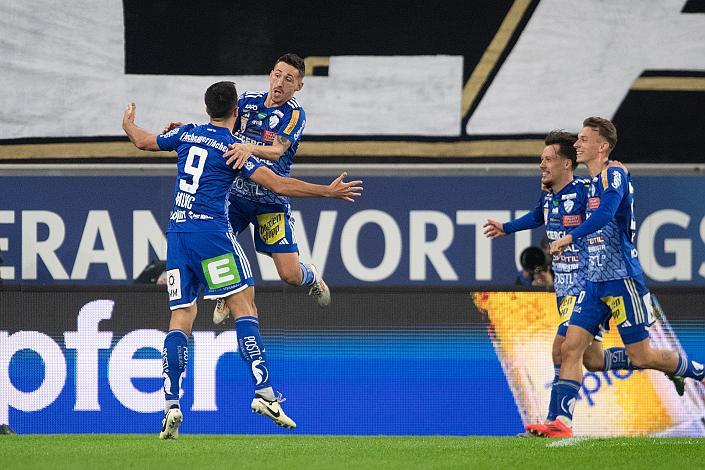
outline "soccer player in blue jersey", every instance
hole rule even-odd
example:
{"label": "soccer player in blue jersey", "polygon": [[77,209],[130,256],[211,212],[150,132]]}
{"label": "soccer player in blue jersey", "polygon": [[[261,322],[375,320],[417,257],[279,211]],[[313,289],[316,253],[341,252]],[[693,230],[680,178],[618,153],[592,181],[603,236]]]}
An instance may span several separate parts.
{"label": "soccer player in blue jersey", "polygon": [[[484,232],[487,237],[494,239],[504,235],[545,225],[547,239],[554,241],[569,233],[584,221],[588,200],[589,179],[574,177],[574,171],[577,166],[575,147],[576,135],[561,131],[553,131],[546,136],[540,163],[542,193],[534,209],[523,217],[503,224],[494,220],[488,220],[484,225]],[[587,253],[584,240],[577,240],[563,252],[554,256],[552,264],[558,312],[561,318],[552,347],[552,357],[555,371],[553,385],[558,381],[562,361],[561,348],[566,336],[569,320],[579,295],[584,288],[587,278]],[[598,371],[630,368],[624,348],[613,348],[603,351],[601,331],[597,331],[583,358],[583,365],[590,371]],[[555,420],[558,412],[555,389],[552,388],[547,419],[547,423]],[[532,436],[530,424],[521,436]]]}
{"label": "soccer player in blue jersey", "polygon": [[650,344],[648,328],[655,322],[650,294],[645,284],[635,245],[636,225],[634,214],[634,190],[629,173],[622,167],[609,165],[609,156],[617,142],[617,130],[609,120],[598,117],[586,118],[575,145],[578,162],[586,165],[592,178],[588,197],[586,221],[551,244],[550,251],[556,254],[562,253],[577,240],[585,239],[588,253],[588,277],[584,292],[580,295],[573,311],[562,348],[560,376],[555,386],[558,414],[556,420],[544,425],[537,425],[535,432],[548,437],[572,437],[572,417],[582,380],[582,362],[583,356],[593,337],[610,317],[614,319],[632,365],[636,368],[659,370],[679,377],[691,378],[702,382],[705,377],[705,368],[702,363],[690,360],[675,351],[654,349]]}
{"label": "soccer player in blue jersey", "polygon": [[132,102],[124,112],[123,128],[134,145],[143,150],[175,150],[178,155],[178,173],[175,186],[174,203],[167,232],[167,270],[169,301],[172,314],[162,353],[164,386],[166,403],[160,439],[176,439],[183,417],[179,404],[180,385],[185,373],[188,359],[188,340],[197,312],[196,302],[202,286],[207,299],[223,298],[234,315],[239,348],[242,358],[248,363],[255,390],[251,410],[268,417],[281,426],[292,428],[297,425],[284,412],[271,384],[269,368],[260,334],[250,266],[230,227],[227,215],[227,196],[236,174],[245,174],[258,184],[293,197],[333,197],[349,200],[360,195],[359,181],[343,182],[344,173],[328,186],[316,185],[277,175],[252,156],[237,173],[227,165],[223,156],[229,145],[240,141],[230,132],[238,112],[236,87],[232,82],[219,82],[210,86],[205,93],[206,110],[211,119],[209,123],[201,125],[187,124],[160,135],[150,133],[134,124],[136,107]]}
{"label": "soccer player in blue jersey", "polygon": [[[297,149],[306,124],[306,113],[293,94],[302,89],[305,67],[303,59],[292,53],[287,53],[277,59],[269,76],[269,92],[246,92],[240,96],[238,105],[241,110],[234,127],[234,133],[241,138],[242,143],[233,145],[231,151],[227,152],[228,162],[238,169],[250,154],[258,157],[280,176],[289,176]],[[294,232],[294,220],[288,198],[274,193],[253,182],[246,174],[237,176],[232,188],[230,199],[230,221],[234,231],[239,234],[251,224],[254,228],[254,244],[257,251],[271,256],[281,279],[290,285],[307,287],[321,308],[330,304],[330,291],[315,265],[300,262],[298,246]],[[223,302],[219,302],[214,312],[214,322],[218,323],[226,318],[229,312]]]}

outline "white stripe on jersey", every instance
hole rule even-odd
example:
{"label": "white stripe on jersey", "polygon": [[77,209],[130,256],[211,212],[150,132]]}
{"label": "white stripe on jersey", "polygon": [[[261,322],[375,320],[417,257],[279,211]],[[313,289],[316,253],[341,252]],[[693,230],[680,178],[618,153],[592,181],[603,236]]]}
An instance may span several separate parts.
{"label": "white stripe on jersey", "polygon": [[636,324],[643,324],[645,320],[644,314],[641,302],[641,298],[639,296],[635,285],[633,279],[627,277],[624,281],[627,289],[630,295],[631,300]]}
{"label": "white stripe on jersey", "polygon": [[300,106],[296,98],[292,98],[287,102],[293,109],[300,108]]}
{"label": "white stripe on jersey", "polygon": [[264,96],[264,92],[249,92],[247,91],[243,93],[243,96],[250,98],[253,98],[260,97]]}

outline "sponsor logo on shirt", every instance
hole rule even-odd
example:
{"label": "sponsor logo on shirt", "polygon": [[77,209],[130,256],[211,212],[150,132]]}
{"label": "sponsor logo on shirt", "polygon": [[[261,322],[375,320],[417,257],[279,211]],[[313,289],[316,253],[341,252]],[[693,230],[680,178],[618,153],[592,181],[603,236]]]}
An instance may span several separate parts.
{"label": "sponsor logo on shirt", "polygon": [[573,215],[565,215],[563,216],[562,225],[566,227],[571,227],[578,226],[582,223],[580,215],[576,214]]}
{"label": "sponsor logo on shirt", "polygon": [[276,135],[276,133],[272,131],[265,130],[263,134],[263,140],[270,143],[274,142]]}
{"label": "sponsor logo on shirt", "polygon": [[591,197],[589,198],[588,199],[588,209],[593,210],[599,208],[600,204],[600,197]]}

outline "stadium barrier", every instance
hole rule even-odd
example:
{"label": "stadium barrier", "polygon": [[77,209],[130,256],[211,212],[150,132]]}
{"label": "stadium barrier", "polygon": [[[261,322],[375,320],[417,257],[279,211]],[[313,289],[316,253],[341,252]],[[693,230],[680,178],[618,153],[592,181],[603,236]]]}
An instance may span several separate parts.
{"label": "stadium barrier", "polygon": [[[387,177],[368,169],[349,169],[352,177],[364,179],[365,195],[353,204],[320,199],[299,199],[292,202],[296,236],[303,261],[316,263],[330,284],[340,286],[400,285],[413,286],[478,286],[484,284],[508,285],[514,282],[523,248],[539,244],[545,232],[542,228],[491,241],[483,236],[482,226],[488,218],[503,221],[518,217],[533,209],[539,194],[537,164],[522,168],[491,170],[484,166],[434,169],[412,166],[405,171],[387,168]],[[101,168],[91,173],[80,167],[66,168],[60,177],[42,168],[9,170],[0,165],[0,184],[4,189],[0,219],[0,278],[9,283],[130,284],[152,259],[166,259],[165,229],[173,203],[174,168],[167,164],[160,169],[120,167],[111,171]],[[705,206],[698,201],[705,200],[705,176],[692,168],[676,176],[677,169],[659,167],[654,174],[643,168],[635,168],[636,212],[638,228],[636,245],[650,286],[705,286]],[[252,264],[257,283],[280,280],[271,259],[255,255],[245,233],[239,238]],[[338,174],[337,168],[311,180],[327,185]]]}
{"label": "stadium barrier", "polygon": [[[553,293],[534,291],[511,292],[432,288],[335,288],[333,304],[326,310],[315,309],[310,298],[300,290],[259,288],[257,300],[274,387],[287,397],[286,411],[299,423],[295,433],[369,435],[512,435],[528,420],[540,419],[545,411],[552,372],[550,348],[557,318]],[[19,433],[157,433],[163,406],[161,350],[169,316],[163,286],[20,287],[0,285],[0,424],[9,424]],[[652,372],[586,374],[576,412],[577,435],[650,434],[704,435],[705,397],[701,384],[688,383],[685,398],[678,397],[663,374]],[[190,344],[189,364],[183,385],[184,433],[285,433],[249,410],[252,388],[248,372],[237,353],[233,326],[214,326],[210,320],[213,302],[201,301]],[[662,317],[653,334],[656,345],[682,349],[696,357],[705,356],[705,322],[698,308],[705,300],[702,290],[657,290],[658,297],[669,318]],[[618,341],[611,333],[605,337],[605,347]]]}

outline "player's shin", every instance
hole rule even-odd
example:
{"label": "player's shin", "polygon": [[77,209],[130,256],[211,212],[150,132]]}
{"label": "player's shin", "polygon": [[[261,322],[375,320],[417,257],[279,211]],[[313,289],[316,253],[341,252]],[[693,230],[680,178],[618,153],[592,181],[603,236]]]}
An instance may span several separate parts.
{"label": "player's shin", "polygon": [[188,357],[188,337],[182,330],[171,330],[166,336],[162,353],[164,390],[166,403],[165,410],[168,410],[171,406],[179,404],[179,400],[181,384],[186,372]]}
{"label": "player's shin", "polygon": [[258,318],[251,316],[245,316],[236,318],[235,326],[239,349],[242,358],[248,364],[255,390],[255,394],[269,401],[275,401],[275,396],[270,381],[270,374],[268,365],[266,359],[264,346],[260,336]]}

